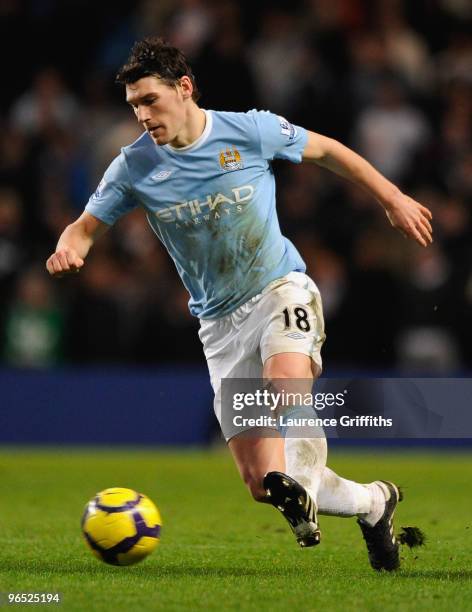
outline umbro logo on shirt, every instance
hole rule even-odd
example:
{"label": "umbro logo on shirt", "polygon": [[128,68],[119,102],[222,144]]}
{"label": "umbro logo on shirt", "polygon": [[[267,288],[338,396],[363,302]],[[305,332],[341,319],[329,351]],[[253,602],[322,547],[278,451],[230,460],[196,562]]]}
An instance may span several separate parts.
{"label": "umbro logo on shirt", "polygon": [[153,181],[161,181],[166,179],[172,174],[172,170],[162,170],[156,174],[151,177]]}

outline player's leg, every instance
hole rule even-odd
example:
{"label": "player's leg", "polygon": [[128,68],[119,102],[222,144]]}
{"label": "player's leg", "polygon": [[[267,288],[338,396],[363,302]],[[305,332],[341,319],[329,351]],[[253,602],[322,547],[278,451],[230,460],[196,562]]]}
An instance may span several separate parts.
{"label": "player's leg", "polygon": [[[286,472],[306,489],[315,501],[322,474],[326,464],[327,452],[326,438],[321,428],[305,426],[282,427],[280,431],[284,441],[284,449]],[[321,368],[310,356],[300,353],[291,352],[289,353],[277,353],[266,360],[263,367],[263,379],[276,392],[292,393],[292,397],[304,397],[312,392],[313,382],[319,375]],[[312,406],[308,407],[293,403],[282,407],[278,415],[293,419],[313,418]]]}
{"label": "player's leg", "polygon": [[377,483],[362,484],[341,477],[327,466],[322,472],[317,498],[318,508],[320,514],[344,517],[356,517],[361,518],[368,524],[375,524],[383,513],[385,505],[385,494],[383,488]]}
{"label": "player's leg", "polygon": [[[286,472],[306,488],[317,504],[319,513],[341,516],[356,516],[367,544],[371,563],[374,568],[394,569],[399,564],[398,545],[393,535],[392,520],[396,505],[400,499],[398,488],[391,483],[376,482],[365,485],[341,478],[325,465],[327,452],[326,441],[322,435],[297,435],[296,430],[294,436],[285,435],[285,449]],[[282,382],[301,378],[317,378],[321,364],[319,351],[324,337],[320,297],[310,280],[302,275],[290,275],[293,280],[275,291],[270,306],[267,329],[261,344],[261,353],[265,355],[264,378],[280,386]],[[283,348],[294,353],[284,353]]]}
{"label": "player's leg", "polygon": [[[326,466],[327,446],[325,437],[297,437],[295,428],[294,435],[285,437],[284,453],[287,473],[304,486],[316,501],[320,514],[348,517],[356,516],[368,525],[376,524],[385,510],[386,498],[389,494],[382,482],[375,482],[368,484],[362,484],[342,478]],[[289,380],[297,383],[297,379],[310,380],[317,377],[320,369],[308,356],[297,353],[282,353],[269,357],[264,366],[264,379],[269,381],[280,390],[284,388],[283,380]],[[289,413],[296,416],[297,407]],[[300,413],[305,414],[303,408]]]}
{"label": "player's leg", "polygon": [[[255,301],[237,309],[233,314],[214,321],[202,321],[199,336],[203,344],[211,381],[215,394],[214,405],[215,413],[241,476],[254,499],[258,501],[266,501],[266,492],[263,486],[263,478],[268,471],[284,471],[285,462],[283,441],[276,429],[234,427],[231,422],[234,413],[227,396],[231,396],[233,391],[241,391],[240,383],[245,380],[259,382],[262,378],[262,366],[259,354],[260,333],[258,329],[260,325],[258,319],[253,323],[249,320],[256,305]],[[224,385],[231,385],[234,380],[234,386],[229,387]]]}
{"label": "player's leg", "polygon": [[[283,432],[272,429],[253,428],[230,439],[228,443],[242,478],[256,501],[267,502],[267,492],[263,485],[264,476],[270,472],[279,472],[286,473],[306,488],[313,498],[317,492],[312,489],[314,472],[320,472],[324,466],[326,457],[326,442],[324,437],[320,438],[283,437]],[[267,360],[262,373],[263,380],[269,383],[273,392],[285,390],[283,382],[299,379],[295,384],[299,388],[301,383],[311,392],[314,371],[318,373],[319,369],[306,355],[294,353],[275,355]],[[297,415],[297,406],[286,406],[292,417]],[[313,416],[303,409],[303,416]]]}
{"label": "player's leg", "polygon": [[274,354],[265,360],[263,370],[264,381],[270,387],[271,391],[284,397],[278,407],[278,416],[281,421],[279,428],[284,444],[285,472],[269,472],[264,479],[264,487],[269,495],[269,500],[284,516],[290,524],[299,544],[303,547],[317,545],[320,541],[316,503],[316,495],[322,471],[325,466],[327,450],[325,437],[322,429],[305,424],[314,416],[311,405],[307,407],[300,400],[304,397],[311,396],[313,380],[320,372],[320,368],[307,354],[292,352]]}
{"label": "player's leg", "polygon": [[[215,411],[240,473],[256,501],[273,501],[283,496],[284,508],[280,502],[275,504],[284,514],[301,545],[308,546],[317,543],[319,534],[314,516],[314,504],[310,496],[301,485],[286,476],[285,440],[275,428],[264,431],[253,428],[246,432],[235,432],[232,426],[234,411],[228,400],[232,393],[227,393],[228,389],[239,392],[246,387],[245,381],[252,381],[259,389],[263,378],[261,344],[264,334],[270,334],[268,323],[273,305],[273,294],[269,291],[245,305],[224,319],[213,322],[203,322],[200,337],[203,341],[213,387],[215,391]],[[297,376],[305,377],[310,392],[312,376],[311,366],[302,372],[297,362]],[[269,473],[276,474],[265,487],[263,478]],[[303,299],[312,300],[311,294],[303,291]],[[285,375],[291,377],[293,373],[287,371]],[[310,363],[309,357],[303,364]]]}
{"label": "player's leg", "polygon": [[267,493],[263,486],[263,480],[266,473],[274,471],[285,472],[284,440],[273,430],[253,429],[249,432],[240,434],[229,440],[228,445],[243,480],[255,500],[262,502],[267,502]]}
{"label": "player's leg", "polygon": [[317,498],[319,514],[343,517],[356,517],[367,545],[370,563],[375,570],[385,569],[390,571],[398,568],[400,564],[399,545],[393,531],[393,517],[397,506],[402,497],[399,487],[388,481],[377,481],[367,484],[362,484],[342,478],[326,466],[323,472]]}
{"label": "player's leg", "polygon": [[[296,429],[294,433],[286,435],[284,449],[286,467],[285,472],[304,487],[316,504],[318,513],[347,517],[356,516],[368,549],[369,559],[372,566],[375,570],[385,569],[390,571],[400,566],[399,545],[393,532],[393,516],[397,505],[401,498],[398,488],[391,482],[378,481],[368,484],[362,484],[342,478],[326,466],[326,440],[314,433],[310,435],[305,431],[299,436]],[[264,377],[281,389],[285,387],[284,380],[308,379],[310,365],[316,375],[316,365],[303,354],[282,354],[269,358],[264,367]],[[291,416],[297,415],[297,408],[291,410]]]}
{"label": "player's leg", "polygon": [[316,519],[316,507],[311,497],[302,485],[287,475],[286,470],[283,438],[278,435],[274,436],[274,430],[259,430],[253,429],[232,438],[228,444],[242,477],[256,501],[270,503],[276,507],[284,516],[288,522],[300,546],[309,547],[319,543],[319,531]]}
{"label": "player's leg", "polygon": [[260,355],[263,365],[262,376],[266,387],[276,395],[281,394],[284,398],[277,404],[277,414],[280,434],[284,442],[285,472],[275,471],[264,479],[264,487],[269,495],[269,501],[284,514],[302,547],[319,543],[319,531],[317,521],[315,499],[321,473],[326,461],[326,442],[323,430],[309,426],[290,426],[285,423],[306,421],[314,416],[312,406],[295,399],[311,395],[313,380],[321,370],[320,348],[324,338],[324,327],[319,293],[312,280],[302,273],[292,273],[268,287],[252,315],[256,319],[261,330],[260,343]]}
{"label": "player's leg", "polygon": [[[321,346],[324,339],[324,328],[320,296],[312,280],[301,274],[291,274],[287,282],[274,290],[260,306],[260,318],[268,321],[262,337],[261,350],[264,361],[264,379],[279,387],[292,382],[303,385],[306,379],[310,392],[313,381],[319,376],[321,369]],[[340,516],[356,516],[372,524],[382,515],[385,505],[385,492],[375,483],[364,485],[341,478],[326,466],[327,446],[325,438],[320,429],[318,435],[298,436],[285,431],[285,449],[286,471],[308,490],[317,503],[319,513]]]}

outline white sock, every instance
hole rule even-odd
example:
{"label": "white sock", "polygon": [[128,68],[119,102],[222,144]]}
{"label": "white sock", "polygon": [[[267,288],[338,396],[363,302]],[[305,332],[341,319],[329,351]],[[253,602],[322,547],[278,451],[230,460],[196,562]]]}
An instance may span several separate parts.
{"label": "white sock", "polygon": [[285,451],[286,473],[297,481],[304,487],[315,502],[316,502],[318,491],[320,485],[322,473],[325,468],[327,453],[326,438],[285,438]]}
{"label": "white sock", "polygon": [[[298,482],[304,487],[315,502],[320,484],[322,475],[326,465],[327,453],[327,443],[322,429],[308,426],[304,427],[293,426],[279,430],[285,439],[285,451],[286,473]],[[304,407],[293,407],[286,413],[286,417],[295,419],[306,418],[313,418],[313,411]]]}
{"label": "white sock", "polygon": [[326,466],[323,471],[317,497],[318,512],[321,514],[345,517],[357,516],[370,525],[374,525],[382,516],[385,506],[386,497],[382,488],[376,483],[362,484],[342,478]]}
{"label": "white sock", "polygon": [[385,505],[390,496],[390,493],[383,483],[377,481],[366,485],[370,489],[372,496],[372,503],[370,512],[365,515],[358,515],[361,520],[371,526],[374,526],[380,519],[385,509]]}

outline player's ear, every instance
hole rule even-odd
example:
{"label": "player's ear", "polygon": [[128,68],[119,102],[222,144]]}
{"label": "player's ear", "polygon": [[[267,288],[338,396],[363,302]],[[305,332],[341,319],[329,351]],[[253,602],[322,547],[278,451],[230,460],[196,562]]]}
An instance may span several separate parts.
{"label": "player's ear", "polygon": [[192,97],[193,91],[193,85],[191,79],[186,75],[185,75],[181,77],[179,84],[181,88],[184,100]]}

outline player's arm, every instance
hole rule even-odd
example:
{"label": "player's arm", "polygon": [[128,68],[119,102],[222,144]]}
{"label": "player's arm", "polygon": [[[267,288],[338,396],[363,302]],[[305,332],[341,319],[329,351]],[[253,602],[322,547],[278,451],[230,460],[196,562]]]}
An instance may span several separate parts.
{"label": "player's arm", "polygon": [[76,221],[66,227],[59,239],[55,252],[48,259],[46,263],[46,268],[51,275],[59,277],[65,274],[78,272],[84,264],[84,260],[95,240],[107,230],[110,226],[85,211]]}
{"label": "player's arm", "polygon": [[432,242],[431,212],[427,208],[401,192],[401,190],[388,180],[363,158],[336,140],[308,131],[308,139],[303,154],[303,160],[312,161],[353,182],[367,190],[383,207],[391,224],[404,235],[413,239],[425,247]]}

